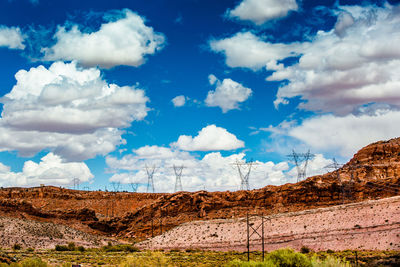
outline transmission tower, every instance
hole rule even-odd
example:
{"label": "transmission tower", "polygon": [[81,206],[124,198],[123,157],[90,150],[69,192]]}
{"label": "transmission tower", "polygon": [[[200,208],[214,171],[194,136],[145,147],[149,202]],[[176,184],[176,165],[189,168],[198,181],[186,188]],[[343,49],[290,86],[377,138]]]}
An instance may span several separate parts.
{"label": "transmission tower", "polygon": [[135,182],[131,182],[130,184],[132,189],[132,192],[137,192],[138,187],[139,183]]}
{"label": "transmission tower", "polygon": [[74,178],[73,181],[73,185],[75,190],[79,190],[80,179],[78,178]]}
{"label": "transmission tower", "polygon": [[120,191],[119,190],[120,186],[120,182],[113,182],[111,183],[114,190],[114,192]]}
{"label": "transmission tower", "polygon": [[238,160],[236,160],[236,162],[231,164],[233,165],[237,168],[241,181],[241,185],[240,189],[243,190],[249,190],[249,179],[252,168],[255,165],[257,165],[257,163],[253,161],[245,162],[241,162]]}
{"label": "transmission tower", "polygon": [[153,193],[155,192],[154,186],[154,182],[153,177],[155,172],[157,168],[155,165],[154,165],[150,167],[146,165],[145,164],[146,171],[148,178],[147,188],[147,192],[149,192],[149,189],[150,187]]}
{"label": "transmission tower", "polygon": [[337,177],[337,181],[341,188],[342,200],[343,205],[345,201],[345,188],[343,183],[340,177],[340,173],[339,170],[342,166],[343,168],[343,164],[338,164],[335,158],[333,158],[333,163],[330,164],[324,167],[326,169],[329,171],[329,170],[333,170],[333,172],[336,172]]}
{"label": "transmission tower", "polygon": [[296,153],[294,149],[293,149],[291,154],[287,156],[290,159],[295,163],[298,175],[297,178],[297,182],[299,182],[305,179],[306,177],[306,172],[309,160],[315,157],[315,155],[310,153],[310,151],[309,149],[307,153]]}
{"label": "transmission tower", "polygon": [[183,191],[181,179],[183,169],[186,168],[183,165],[179,166],[173,165],[173,167],[175,174],[176,178],[175,187],[175,192],[182,191]]}

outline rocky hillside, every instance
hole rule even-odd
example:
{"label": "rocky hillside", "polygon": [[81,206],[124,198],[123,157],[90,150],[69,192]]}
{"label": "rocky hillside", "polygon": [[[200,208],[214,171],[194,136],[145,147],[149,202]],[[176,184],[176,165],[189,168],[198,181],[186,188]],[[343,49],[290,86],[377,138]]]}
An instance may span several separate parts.
{"label": "rocky hillside", "polygon": [[66,226],[49,223],[37,222],[30,220],[4,217],[0,217],[0,247],[10,248],[17,244],[24,248],[47,249],[52,249],[57,245],[65,245],[72,242],[77,246],[94,247],[105,245],[109,242],[113,242],[111,239],[103,238],[80,231],[74,229]]}
{"label": "rocky hillside", "polygon": [[292,212],[372,199],[384,198],[399,195],[400,179],[400,137],[387,141],[378,142],[363,148],[346,164],[338,170],[324,175],[311,177],[304,181],[294,184],[287,184],[280,186],[267,186],[261,189],[248,191],[224,192],[180,192],[172,194],[153,194],[120,192],[116,193],[96,191],[92,192],[71,190],[55,187],[23,188],[8,188],[0,190],[0,215],[44,221],[49,221],[69,225],[86,232],[115,235],[122,237],[143,238],[158,234],[173,227],[189,221],[242,217],[248,213],[269,215],[285,212]]}
{"label": "rocky hillside", "polygon": [[[400,250],[400,197],[394,197],[377,200],[373,200],[330,207],[296,212],[283,213],[265,216],[263,222],[261,216],[249,216],[249,221],[261,236],[261,227],[264,222],[264,247],[268,251],[289,247],[299,250],[304,246],[316,251],[337,250],[344,250],[348,249],[357,250]],[[168,250],[175,249],[194,249],[232,251],[247,251],[247,218],[232,219],[199,221],[184,223],[163,234],[137,244],[140,248],[153,250],[160,249]],[[262,240],[259,235],[254,234],[249,237],[251,250],[262,250]]]}

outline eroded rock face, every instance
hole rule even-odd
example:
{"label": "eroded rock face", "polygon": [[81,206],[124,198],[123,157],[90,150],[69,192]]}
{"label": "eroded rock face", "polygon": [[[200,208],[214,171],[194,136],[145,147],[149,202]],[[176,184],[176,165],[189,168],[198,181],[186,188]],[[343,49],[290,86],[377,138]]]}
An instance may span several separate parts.
{"label": "eroded rock face", "polygon": [[247,213],[268,215],[286,212],[293,212],[316,208],[332,206],[345,203],[382,198],[399,195],[400,177],[400,138],[378,142],[362,148],[349,162],[336,172],[308,178],[304,181],[294,184],[287,184],[280,186],[267,186],[263,188],[249,191],[221,192],[179,192],[172,194],[160,194],[117,192],[87,191],[72,190],[54,187],[20,188],[8,188],[0,190],[0,214],[44,221],[53,221],[64,224],[71,225],[78,229],[89,232],[139,238],[149,237],[152,233],[156,235],[166,230],[183,223],[195,220],[223,219],[227,218],[244,217]]}
{"label": "eroded rock face", "polygon": [[285,212],[292,212],[353,202],[357,202],[365,200],[382,198],[399,195],[400,191],[396,188],[400,187],[400,138],[378,142],[362,148],[350,161],[337,171],[323,175],[311,177],[304,181],[294,184],[287,184],[280,186],[267,186],[261,189],[249,191],[223,192],[211,192],[201,191],[192,193],[184,192],[164,195],[150,205],[145,206],[128,215],[121,220],[110,221],[111,224],[123,224],[118,234],[125,236],[149,236],[151,229],[151,220],[153,220],[153,233],[161,234],[161,228],[168,229],[185,222],[196,220],[205,220],[223,218],[244,217],[247,213],[268,215]]}

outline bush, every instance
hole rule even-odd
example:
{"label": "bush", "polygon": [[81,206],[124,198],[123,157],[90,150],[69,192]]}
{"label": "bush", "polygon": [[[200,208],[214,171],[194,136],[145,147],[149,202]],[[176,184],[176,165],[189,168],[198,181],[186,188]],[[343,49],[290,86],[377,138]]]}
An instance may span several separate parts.
{"label": "bush", "polygon": [[291,249],[280,249],[272,252],[267,255],[264,262],[253,262],[255,261],[246,262],[235,260],[227,264],[227,266],[232,267],[312,267],[311,260],[306,256],[300,253],[296,252]]}
{"label": "bush", "polygon": [[85,251],[85,248],[82,246],[78,246],[77,249],[78,251],[83,252]]}
{"label": "bush", "polygon": [[268,262],[272,265],[269,266],[275,266],[296,267],[305,267],[312,266],[311,263],[310,259],[306,256],[291,249],[278,249],[268,254],[266,258],[266,262]]}
{"label": "bush", "polygon": [[13,246],[13,250],[20,250],[21,249],[21,245],[17,243],[16,242]]}
{"label": "bush", "polygon": [[305,254],[306,254],[310,253],[311,249],[305,246],[302,246],[300,250],[300,253]]}
{"label": "bush", "polygon": [[107,252],[121,252],[125,251],[126,252],[139,252],[140,250],[132,245],[126,244],[123,244],[119,245],[109,246],[109,245],[102,247],[103,250]]}
{"label": "bush", "polygon": [[67,246],[69,251],[75,251],[75,243],[71,242],[70,243],[69,242]]}
{"label": "bush", "polygon": [[68,247],[64,245],[56,245],[55,248],[56,251],[69,251]]}

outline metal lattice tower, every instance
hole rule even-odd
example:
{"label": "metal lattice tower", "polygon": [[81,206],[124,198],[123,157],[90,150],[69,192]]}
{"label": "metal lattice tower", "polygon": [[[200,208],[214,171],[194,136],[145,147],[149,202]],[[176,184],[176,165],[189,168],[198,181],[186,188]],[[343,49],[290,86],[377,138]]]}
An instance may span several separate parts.
{"label": "metal lattice tower", "polygon": [[137,192],[138,187],[139,183],[135,182],[131,182],[130,184],[132,189],[132,192]]}
{"label": "metal lattice tower", "polygon": [[250,186],[249,185],[249,179],[252,168],[255,165],[257,165],[257,163],[253,161],[245,162],[241,162],[238,160],[237,159],[235,163],[232,164],[237,168],[241,181],[241,185],[240,189],[243,190],[249,190]]}
{"label": "metal lattice tower", "polygon": [[149,192],[149,189],[150,187],[153,193],[155,192],[154,186],[154,182],[153,177],[155,172],[157,168],[155,165],[154,165],[150,167],[146,165],[145,168],[146,168],[146,172],[148,177],[147,190],[146,192]]}
{"label": "metal lattice tower", "polygon": [[114,192],[120,191],[119,190],[120,186],[120,182],[113,182],[111,183],[114,190]]}
{"label": "metal lattice tower", "polygon": [[343,167],[343,164],[341,164],[337,163],[336,159],[334,157],[333,159],[333,163],[330,164],[324,167],[326,169],[329,171],[329,170],[333,170],[333,172],[336,172],[337,178],[338,183],[341,184],[342,184],[342,182],[340,178],[340,174],[338,170],[342,167]]}
{"label": "metal lattice tower", "polygon": [[79,190],[80,179],[78,178],[74,178],[73,181],[73,185],[75,190]]}
{"label": "metal lattice tower", "polygon": [[181,179],[182,174],[183,170],[185,167],[183,165],[179,166],[173,165],[174,172],[176,177],[175,188],[175,192],[182,191],[183,191]]}
{"label": "metal lattice tower", "polygon": [[333,170],[333,172],[336,172],[337,177],[337,181],[341,188],[342,199],[342,203],[346,202],[345,201],[345,190],[344,185],[340,177],[340,174],[339,169],[343,167],[343,164],[338,164],[335,158],[333,158],[333,163],[330,164],[324,167],[326,169],[329,171],[329,170]]}
{"label": "metal lattice tower", "polygon": [[295,164],[297,169],[298,176],[297,178],[297,182],[299,182],[305,179],[306,177],[306,172],[309,160],[315,157],[315,155],[310,153],[310,151],[309,149],[307,153],[297,153],[293,150],[292,149],[292,154],[288,155],[287,157],[292,160]]}

